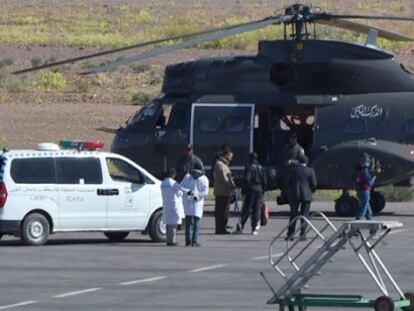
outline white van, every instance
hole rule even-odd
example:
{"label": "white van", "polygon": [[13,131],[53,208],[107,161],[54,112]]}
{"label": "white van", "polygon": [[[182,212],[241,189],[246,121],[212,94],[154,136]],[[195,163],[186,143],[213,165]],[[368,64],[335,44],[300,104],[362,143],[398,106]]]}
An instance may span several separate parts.
{"label": "white van", "polygon": [[[97,151],[80,151],[75,149],[63,150],[54,144],[39,144],[38,150],[20,150],[6,151],[0,154],[0,237],[6,234],[14,235],[29,245],[42,245],[47,241],[49,234],[60,232],[102,232],[112,241],[124,240],[131,231],[148,233],[153,241],[165,241],[165,232],[162,220],[162,200],[160,188],[160,181],[131,160],[116,154]],[[84,143],[75,142],[80,147]]]}

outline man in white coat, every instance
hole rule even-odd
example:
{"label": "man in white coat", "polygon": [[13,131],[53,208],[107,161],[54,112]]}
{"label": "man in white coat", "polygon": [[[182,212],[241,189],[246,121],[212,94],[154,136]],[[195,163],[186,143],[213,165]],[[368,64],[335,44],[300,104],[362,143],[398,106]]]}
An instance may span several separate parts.
{"label": "man in white coat", "polygon": [[176,237],[176,233],[178,225],[181,224],[184,215],[182,199],[183,194],[178,183],[174,179],[176,176],[176,172],[174,168],[170,168],[167,172],[166,177],[161,183],[161,187],[163,203],[163,220],[166,225],[167,233],[167,246],[177,246]]}
{"label": "man in white coat", "polygon": [[201,170],[194,169],[187,173],[181,183],[181,188],[184,193],[183,200],[185,216],[185,226],[186,246],[198,247],[202,245],[199,242],[199,236],[200,224],[203,213],[204,199],[208,194],[209,186],[209,180]]}

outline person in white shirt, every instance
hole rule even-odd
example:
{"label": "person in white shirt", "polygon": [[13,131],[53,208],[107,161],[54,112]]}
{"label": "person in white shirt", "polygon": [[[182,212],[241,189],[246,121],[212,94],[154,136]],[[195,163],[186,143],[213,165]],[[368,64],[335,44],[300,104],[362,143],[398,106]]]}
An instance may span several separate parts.
{"label": "person in white shirt", "polygon": [[203,213],[204,199],[208,194],[209,188],[209,181],[202,170],[194,169],[187,173],[181,183],[181,189],[184,193],[183,198],[185,217],[185,226],[186,246],[198,247],[202,245],[199,242],[199,236],[200,224]]}
{"label": "person in white shirt", "polygon": [[182,223],[182,218],[184,218],[183,204],[182,199],[183,194],[178,183],[174,179],[176,176],[176,172],[174,168],[170,168],[167,172],[165,179],[161,182],[161,188],[163,204],[163,220],[166,225],[167,233],[167,246],[177,246],[176,235],[178,225]]}

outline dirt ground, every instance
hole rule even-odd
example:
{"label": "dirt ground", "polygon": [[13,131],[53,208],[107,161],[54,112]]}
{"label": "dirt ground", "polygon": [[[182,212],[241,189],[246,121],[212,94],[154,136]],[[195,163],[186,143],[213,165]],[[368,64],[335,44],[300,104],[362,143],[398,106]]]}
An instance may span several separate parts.
{"label": "dirt ground", "polygon": [[[43,99],[46,95],[47,100],[42,103],[35,103],[36,93],[23,93],[13,94],[6,103],[0,103],[0,148],[7,146],[11,148],[34,148],[38,142],[57,142],[62,138],[85,139],[98,139],[105,142],[105,149],[109,150],[113,134],[96,130],[102,128],[116,129],[123,124],[135,113],[140,110],[141,106],[122,103],[121,98],[123,90],[115,86],[108,91],[90,92],[83,94],[42,94]],[[205,57],[233,54],[237,51],[224,51],[192,49],[174,53],[160,58],[152,62],[163,67],[169,64]],[[0,57],[21,50],[17,47],[8,46],[0,48]],[[35,52],[53,53],[53,49],[48,48],[36,47]],[[72,48],[56,47],[55,49],[60,51],[65,55],[69,55]],[[246,51],[239,51],[238,54],[246,54]],[[161,86],[156,86],[159,91]]]}
{"label": "dirt ground", "polygon": [[63,138],[84,139],[98,139],[104,141],[106,149],[109,148],[113,135],[96,129],[104,127],[115,129],[125,122],[139,108],[131,105],[103,104],[69,104],[65,103],[61,104],[27,104],[11,103],[0,105],[0,142],[4,145],[14,148],[34,148],[38,142],[47,142],[51,141],[56,142]]}

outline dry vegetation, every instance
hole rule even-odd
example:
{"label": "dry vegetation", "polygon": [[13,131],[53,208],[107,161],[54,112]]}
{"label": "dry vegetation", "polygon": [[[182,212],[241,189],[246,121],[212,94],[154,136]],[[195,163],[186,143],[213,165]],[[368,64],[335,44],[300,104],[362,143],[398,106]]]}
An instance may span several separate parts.
{"label": "dry vegetation", "polygon": [[[54,103],[63,97],[79,103],[86,102],[112,103],[116,102],[140,104],[159,90],[162,81],[164,65],[196,56],[225,53],[254,52],[259,40],[281,38],[282,28],[274,26],[198,46],[196,50],[188,50],[170,55],[157,60],[126,66],[115,72],[83,77],[76,73],[107,61],[107,58],[84,62],[79,64],[62,66],[51,72],[42,72],[17,78],[6,74],[13,69],[39,65],[68,57],[80,55],[94,51],[127,45],[141,41],[193,31],[214,26],[235,24],[267,16],[281,10],[290,1],[219,1],[215,0],[199,1],[182,0],[178,1],[46,1],[24,1],[13,0],[0,2],[0,73],[3,73],[0,80],[0,102]],[[378,0],[374,1],[313,1],[314,5],[335,12],[414,15],[414,2],[410,0],[391,1]],[[351,41],[362,41],[364,37],[355,33],[324,27],[320,27],[319,32],[322,38],[332,38]],[[382,39],[381,46],[396,52],[409,66],[413,66],[413,46],[397,44]],[[377,22],[376,24],[402,33],[411,34],[412,23]],[[111,59],[126,57],[118,54]]]}

